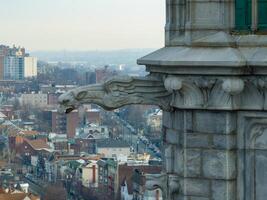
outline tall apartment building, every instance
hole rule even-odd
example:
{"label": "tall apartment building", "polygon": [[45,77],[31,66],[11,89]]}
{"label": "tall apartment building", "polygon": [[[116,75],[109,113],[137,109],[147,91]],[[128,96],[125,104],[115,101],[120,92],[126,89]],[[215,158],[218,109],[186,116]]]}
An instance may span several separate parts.
{"label": "tall apartment building", "polygon": [[25,53],[25,49],[23,48],[13,46],[12,48],[8,47],[9,46],[0,45],[0,81],[1,79],[10,80],[21,80],[25,78],[33,77],[37,76],[37,58],[33,57],[30,57],[29,54]]}
{"label": "tall apartment building", "polygon": [[7,80],[20,80],[24,79],[24,62],[23,57],[7,56],[5,56],[4,59],[4,79]]}
{"label": "tall apartment building", "polygon": [[4,56],[1,55],[1,52],[0,55],[0,79],[1,81],[4,77]]}

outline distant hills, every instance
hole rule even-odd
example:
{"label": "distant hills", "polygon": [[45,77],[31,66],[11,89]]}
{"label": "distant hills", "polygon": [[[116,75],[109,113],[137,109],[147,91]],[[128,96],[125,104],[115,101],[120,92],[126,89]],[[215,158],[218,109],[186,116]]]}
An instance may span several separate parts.
{"label": "distant hills", "polygon": [[136,65],[136,60],[154,51],[156,49],[124,49],[124,50],[102,51],[68,51],[62,50],[64,51],[35,51],[31,52],[31,55],[34,56],[38,57],[38,60],[40,60],[48,62],[59,62],[80,63],[85,63],[91,65],[96,65],[100,66],[114,64],[114,65],[118,65],[122,64],[129,65],[131,66]]}

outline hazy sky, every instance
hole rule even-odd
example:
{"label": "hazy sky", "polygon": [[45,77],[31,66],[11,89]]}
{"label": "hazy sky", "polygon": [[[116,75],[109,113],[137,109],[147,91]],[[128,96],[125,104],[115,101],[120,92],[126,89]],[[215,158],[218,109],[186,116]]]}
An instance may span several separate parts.
{"label": "hazy sky", "polygon": [[163,46],[164,36],[165,4],[165,0],[0,0],[1,9],[0,14],[0,23],[1,27],[0,36],[0,44],[10,45],[14,44],[23,46],[29,50],[98,50],[133,48],[157,48]]}

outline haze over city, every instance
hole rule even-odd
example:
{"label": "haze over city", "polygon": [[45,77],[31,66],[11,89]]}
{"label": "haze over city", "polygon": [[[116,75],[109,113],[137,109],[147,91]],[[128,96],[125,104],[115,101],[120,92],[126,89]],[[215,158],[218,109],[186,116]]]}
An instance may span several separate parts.
{"label": "haze over city", "polygon": [[33,0],[16,0],[8,1],[0,0],[1,5],[3,8],[0,14],[0,20],[1,26],[6,28],[1,30],[1,43],[8,45],[17,45],[26,46],[30,51],[43,50],[106,50],[140,48],[158,48],[163,46],[164,36],[165,8],[164,1],[160,0],[65,0],[43,0],[39,1]]}
{"label": "haze over city", "polygon": [[267,0],[9,0],[0,0],[1,5],[0,20],[1,25],[0,40],[0,200],[185,200],[266,200],[267,194],[267,15]]}

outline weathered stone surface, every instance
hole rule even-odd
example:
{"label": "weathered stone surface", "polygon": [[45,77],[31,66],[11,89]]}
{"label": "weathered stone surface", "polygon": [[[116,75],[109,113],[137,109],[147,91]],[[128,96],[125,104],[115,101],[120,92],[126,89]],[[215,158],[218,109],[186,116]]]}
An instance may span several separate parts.
{"label": "weathered stone surface", "polygon": [[206,197],[198,197],[190,196],[189,199],[192,200],[210,200],[210,198]]}
{"label": "weathered stone surface", "polygon": [[185,171],[186,177],[199,177],[201,173],[201,151],[195,150],[186,150],[186,167]]}
{"label": "weathered stone surface", "polygon": [[236,119],[235,115],[229,112],[217,112],[199,111],[195,111],[194,114],[194,130],[195,132],[199,132],[217,134],[229,134],[236,130]]}
{"label": "weathered stone surface", "polygon": [[236,144],[236,135],[213,135],[213,147],[217,149],[226,149],[228,150],[235,149],[237,145]]}
{"label": "weathered stone surface", "polygon": [[177,146],[175,150],[174,163],[174,168],[175,174],[176,172],[179,176],[183,176],[184,174],[184,149],[178,147]]}
{"label": "weathered stone surface", "polygon": [[187,133],[188,132],[192,132],[193,130],[193,112],[189,110],[185,111],[186,114],[185,115],[185,123],[184,127]]}
{"label": "weathered stone surface", "polygon": [[164,153],[165,159],[165,168],[167,173],[172,173],[174,170],[174,159],[175,147],[176,146],[172,145],[168,144],[170,145],[166,145]]}
{"label": "weathered stone surface", "polygon": [[172,94],[166,90],[162,78],[150,76],[143,77],[117,76],[111,78],[103,83],[78,87],[63,94],[58,98],[58,102],[60,106],[60,111],[68,113],[77,108],[81,104],[96,104],[102,107],[107,110],[113,110],[121,107],[126,105],[137,104],[154,105],[158,105],[162,110],[171,111],[170,103]]}
{"label": "weathered stone surface", "polygon": [[174,118],[172,119],[174,122],[173,126],[175,130],[182,131],[184,131],[185,119],[184,111],[179,110],[175,110],[174,114]]}
{"label": "weathered stone surface", "polygon": [[170,144],[177,144],[178,146],[179,142],[179,135],[178,131],[177,131],[173,129],[166,129],[166,142]]}
{"label": "weathered stone surface", "polygon": [[180,195],[176,197],[173,199],[178,200],[210,200],[210,198],[206,197],[192,196],[184,196]]}
{"label": "weathered stone surface", "polygon": [[206,150],[204,151],[203,152],[203,176],[207,178],[214,179],[223,179],[227,180],[236,178],[236,154],[235,152],[220,150]]}
{"label": "weathered stone surface", "polygon": [[211,184],[212,199],[215,200],[235,200],[236,198],[236,182],[234,181],[215,180],[214,180],[213,180]]}
{"label": "weathered stone surface", "polygon": [[186,148],[208,148],[212,145],[211,144],[210,140],[211,136],[207,134],[196,134],[198,133],[191,134],[187,133],[189,134],[186,134]]}
{"label": "weathered stone surface", "polygon": [[175,123],[173,119],[174,113],[170,112],[163,112],[162,125],[164,126],[162,127],[171,128],[169,129],[173,128],[173,123]]}
{"label": "weathered stone surface", "polygon": [[187,196],[192,196],[209,197],[210,195],[210,182],[208,180],[202,179],[198,179],[186,178],[182,181],[184,185],[183,184],[182,193]]}

